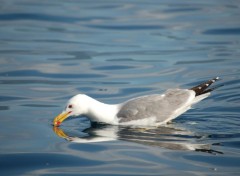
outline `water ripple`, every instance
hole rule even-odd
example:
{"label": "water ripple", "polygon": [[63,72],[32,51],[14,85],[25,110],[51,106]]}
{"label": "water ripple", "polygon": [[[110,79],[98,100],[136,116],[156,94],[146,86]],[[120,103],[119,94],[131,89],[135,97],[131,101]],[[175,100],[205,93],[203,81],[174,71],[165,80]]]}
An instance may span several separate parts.
{"label": "water ripple", "polygon": [[68,23],[73,23],[81,21],[86,21],[99,20],[97,19],[104,20],[108,20],[112,18],[106,17],[81,17],[83,18],[76,17],[58,16],[55,15],[35,13],[12,13],[10,14],[0,14],[0,21],[8,21],[25,20],[30,20],[41,21],[56,22],[63,23],[61,22]]}
{"label": "water ripple", "polygon": [[127,31],[135,30],[133,31],[138,30],[157,30],[165,28],[164,26],[158,25],[86,25],[89,27],[98,29],[113,30],[129,30]]}
{"label": "water ripple", "polygon": [[38,77],[55,78],[57,79],[70,78],[74,79],[79,78],[101,78],[106,77],[105,75],[97,74],[93,74],[91,73],[87,74],[81,73],[83,74],[79,74],[65,73],[67,74],[59,73],[43,73],[39,71],[35,70],[20,70],[18,71],[1,72],[0,75],[0,76],[5,77],[3,76],[12,77]]}
{"label": "water ripple", "polygon": [[[0,97],[0,101],[14,101],[26,99],[27,98],[21,97],[17,97],[9,96],[5,96],[1,95]],[[4,107],[3,106],[3,108],[4,108]]]}
{"label": "water ripple", "polygon": [[95,67],[92,69],[97,70],[120,70],[131,69],[136,68],[132,66],[122,65],[111,65],[109,66],[103,66]]}
{"label": "water ripple", "polygon": [[240,28],[227,28],[223,29],[211,29],[204,31],[203,30],[203,34],[212,35],[240,35]]}
{"label": "water ripple", "polygon": [[61,81],[55,80],[44,80],[28,79],[18,79],[16,80],[0,80],[0,84],[11,84],[9,85],[14,84],[32,84],[30,85],[36,84],[40,84],[55,85],[64,85],[70,83],[67,81],[59,80]]}
{"label": "water ripple", "polygon": [[[62,154],[44,153],[14,153],[10,154],[0,154],[1,159],[0,162],[0,167],[1,173],[5,175],[5,174],[8,175],[8,173],[21,174],[25,174],[29,172],[30,171],[47,168],[66,167],[70,167],[79,166],[80,163],[82,167],[83,166],[88,167],[96,165],[101,165],[102,163],[103,162],[84,158],[80,158],[76,156],[66,155]],[[11,169],[14,164],[14,170]]]}
{"label": "water ripple", "polygon": [[215,63],[222,62],[227,60],[229,59],[211,59],[213,60],[207,59],[209,60],[199,60],[185,61],[178,61],[177,60],[176,65],[183,64],[200,64]]}

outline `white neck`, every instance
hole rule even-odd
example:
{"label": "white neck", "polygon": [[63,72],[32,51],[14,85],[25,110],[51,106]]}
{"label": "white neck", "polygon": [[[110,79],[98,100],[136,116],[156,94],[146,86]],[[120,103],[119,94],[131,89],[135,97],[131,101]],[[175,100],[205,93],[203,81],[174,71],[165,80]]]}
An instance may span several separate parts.
{"label": "white neck", "polygon": [[113,105],[105,104],[94,99],[90,97],[89,96],[88,109],[88,110],[86,114],[85,115],[93,122],[101,122],[111,124],[118,124],[118,119],[117,121],[116,114],[118,113],[119,109],[119,105]]}

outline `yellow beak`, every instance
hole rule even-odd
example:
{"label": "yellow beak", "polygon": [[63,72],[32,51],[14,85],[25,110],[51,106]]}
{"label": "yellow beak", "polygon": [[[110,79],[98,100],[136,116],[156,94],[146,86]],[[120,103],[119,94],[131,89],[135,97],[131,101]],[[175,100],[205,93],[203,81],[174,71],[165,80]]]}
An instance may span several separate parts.
{"label": "yellow beak", "polygon": [[56,126],[60,126],[61,123],[69,116],[69,112],[62,112],[62,113],[55,117],[53,121],[53,125]]}

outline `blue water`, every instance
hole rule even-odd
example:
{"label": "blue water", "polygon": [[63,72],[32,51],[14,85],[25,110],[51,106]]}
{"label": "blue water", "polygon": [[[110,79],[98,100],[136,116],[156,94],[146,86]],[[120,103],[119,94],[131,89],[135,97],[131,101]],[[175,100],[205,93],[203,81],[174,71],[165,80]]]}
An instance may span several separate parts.
{"label": "blue water", "polygon": [[[152,1],[83,1],[43,0],[39,1],[27,0],[2,0],[0,8],[0,167],[0,175],[180,175],[184,176],[201,175],[240,175],[240,56],[240,5],[238,1],[206,1],[180,1],[174,0]],[[89,121],[84,117],[72,118],[64,122],[61,128],[53,128],[51,124],[54,117],[61,112],[67,100],[72,96],[78,93],[84,93],[106,103],[118,103],[137,96],[155,93],[160,93],[167,89],[179,87],[188,88],[216,76],[220,76],[225,86],[218,89],[208,98],[166,126],[157,128],[130,128],[105,125],[98,125],[91,127]]]}

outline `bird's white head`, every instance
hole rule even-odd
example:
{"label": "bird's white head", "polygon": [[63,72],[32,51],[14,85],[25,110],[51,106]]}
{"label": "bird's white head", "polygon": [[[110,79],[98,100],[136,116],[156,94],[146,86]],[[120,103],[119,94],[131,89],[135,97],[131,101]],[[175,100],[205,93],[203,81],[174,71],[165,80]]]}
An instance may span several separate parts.
{"label": "bird's white head", "polygon": [[88,113],[88,106],[90,99],[91,98],[83,94],[79,94],[77,95],[76,95],[69,100],[65,108],[62,113],[55,117],[53,123],[54,126],[58,126],[66,119],[70,116],[76,116],[83,115]]}

